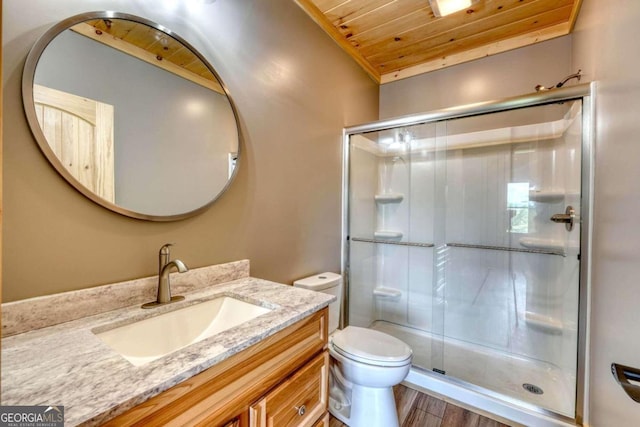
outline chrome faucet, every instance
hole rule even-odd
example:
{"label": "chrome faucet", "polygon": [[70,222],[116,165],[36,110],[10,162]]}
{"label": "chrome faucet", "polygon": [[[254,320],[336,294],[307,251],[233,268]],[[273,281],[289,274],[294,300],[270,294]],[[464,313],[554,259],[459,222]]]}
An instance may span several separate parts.
{"label": "chrome faucet", "polygon": [[179,301],[184,299],[184,296],[171,296],[170,279],[170,271],[175,268],[180,274],[189,271],[187,267],[181,260],[170,260],[170,247],[173,244],[167,243],[160,248],[159,255],[159,267],[158,284],[157,297],[156,301],[149,302],[142,305],[142,308],[151,308],[173,302]]}

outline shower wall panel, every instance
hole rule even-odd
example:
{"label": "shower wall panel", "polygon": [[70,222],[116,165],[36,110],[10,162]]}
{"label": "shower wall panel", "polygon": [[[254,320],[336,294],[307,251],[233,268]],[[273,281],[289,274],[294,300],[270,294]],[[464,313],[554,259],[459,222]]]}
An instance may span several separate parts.
{"label": "shower wall panel", "polygon": [[[377,191],[378,159],[375,153],[366,149],[372,141],[360,135],[355,135],[352,140],[350,156],[349,202],[352,217],[358,220],[349,222],[351,235],[366,238],[372,238],[376,227],[377,216],[374,197]],[[375,319],[375,306],[373,298],[373,291],[376,281],[376,272],[381,260],[378,259],[374,245],[352,241],[350,245],[350,257],[351,261],[347,281],[350,295],[355,296],[349,299],[349,324],[357,326],[368,327]]]}
{"label": "shower wall panel", "polygon": [[[405,132],[391,141],[380,135],[357,135],[352,139],[350,147],[350,218],[350,244],[359,260],[365,252],[369,258],[365,266],[351,259],[350,266],[359,270],[350,273],[350,281],[349,324],[368,326],[374,321],[385,321],[430,330],[431,314],[432,248],[427,246],[433,243],[434,165],[434,153],[432,147],[423,143],[421,150],[415,150],[411,133]],[[433,131],[421,129],[422,135],[429,133],[433,144]],[[376,242],[363,242],[358,239],[370,240]],[[403,139],[400,143],[394,142],[399,138]],[[383,144],[377,144],[377,140],[383,140]],[[373,302],[367,305],[364,300]]]}

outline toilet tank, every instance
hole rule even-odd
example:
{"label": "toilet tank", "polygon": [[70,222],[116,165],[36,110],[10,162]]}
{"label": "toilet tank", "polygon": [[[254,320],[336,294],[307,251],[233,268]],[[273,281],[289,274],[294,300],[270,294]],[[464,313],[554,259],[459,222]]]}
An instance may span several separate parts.
{"label": "toilet tank", "polygon": [[342,276],[338,274],[330,272],[326,272],[294,281],[294,286],[319,292],[335,295],[338,299],[329,305],[329,321],[328,328],[330,334],[338,328],[342,295]]}

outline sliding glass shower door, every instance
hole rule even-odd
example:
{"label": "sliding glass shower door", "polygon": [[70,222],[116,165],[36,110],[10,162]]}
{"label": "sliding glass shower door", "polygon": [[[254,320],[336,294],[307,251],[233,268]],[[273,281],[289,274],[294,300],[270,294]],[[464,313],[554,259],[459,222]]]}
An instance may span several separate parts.
{"label": "sliding glass shower door", "polygon": [[571,418],[575,417],[578,349],[582,168],[582,100],[572,101],[459,118],[445,119],[350,135],[348,177],[348,324],[376,328],[406,341],[414,350],[414,366],[472,385],[489,394],[515,400]]}

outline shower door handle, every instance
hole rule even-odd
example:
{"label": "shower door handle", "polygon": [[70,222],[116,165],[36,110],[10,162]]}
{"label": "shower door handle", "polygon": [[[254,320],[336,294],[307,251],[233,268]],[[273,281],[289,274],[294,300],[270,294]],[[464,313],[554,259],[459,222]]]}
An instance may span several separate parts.
{"label": "shower door handle", "polygon": [[565,223],[567,231],[571,231],[573,228],[575,220],[575,209],[571,206],[567,206],[566,210],[564,214],[556,214],[551,217],[550,220],[557,223]]}
{"label": "shower door handle", "polygon": [[640,369],[634,368],[613,363],[611,369],[613,376],[630,398],[636,402],[640,403],[640,385],[635,385],[629,382],[629,380],[637,382],[640,382]]}

